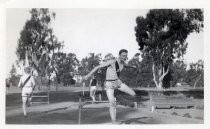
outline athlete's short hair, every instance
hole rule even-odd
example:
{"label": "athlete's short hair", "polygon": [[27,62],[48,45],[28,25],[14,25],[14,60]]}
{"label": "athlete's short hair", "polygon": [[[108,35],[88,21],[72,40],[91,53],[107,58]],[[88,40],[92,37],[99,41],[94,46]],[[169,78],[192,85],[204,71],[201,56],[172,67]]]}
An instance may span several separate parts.
{"label": "athlete's short hair", "polygon": [[103,61],[105,61],[105,62],[109,60],[115,59],[115,57],[110,53],[109,53],[106,55],[105,56]]}
{"label": "athlete's short hair", "polygon": [[128,53],[128,50],[124,49],[122,49],[119,51],[119,55],[121,55],[121,53],[126,52],[124,53]]}

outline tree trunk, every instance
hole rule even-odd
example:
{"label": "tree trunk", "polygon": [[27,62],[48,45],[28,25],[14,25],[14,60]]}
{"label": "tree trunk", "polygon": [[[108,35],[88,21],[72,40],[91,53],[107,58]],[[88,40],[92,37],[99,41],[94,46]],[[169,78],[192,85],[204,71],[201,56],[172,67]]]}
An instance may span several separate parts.
{"label": "tree trunk", "polygon": [[159,87],[158,84],[157,79],[156,81],[155,71],[155,67],[154,62],[152,67],[153,73],[153,80],[157,88]]}
{"label": "tree trunk", "polygon": [[39,90],[42,90],[42,87],[44,84],[42,76],[40,76],[41,81],[40,79],[41,83],[40,87],[39,85]]}
{"label": "tree trunk", "polygon": [[48,84],[49,82],[49,86],[48,90],[50,91],[51,86],[51,82],[50,75],[47,77],[49,77],[49,81]]}
{"label": "tree trunk", "polygon": [[194,84],[194,88],[195,88],[197,84],[200,79],[201,75],[199,75],[196,80]]}
{"label": "tree trunk", "polygon": [[54,83],[56,84],[56,91],[58,91],[58,82]]}
{"label": "tree trunk", "polygon": [[153,73],[153,80],[155,84],[158,89],[162,89],[163,87],[163,81],[164,77],[168,74],[169,70],[169,66],[166,71],[164,70],[163,66],[159,69],[158,70],[158,74],[159,74],[157,78],[156,76],[155,69],[155,65],[154,62],[152,67]]}

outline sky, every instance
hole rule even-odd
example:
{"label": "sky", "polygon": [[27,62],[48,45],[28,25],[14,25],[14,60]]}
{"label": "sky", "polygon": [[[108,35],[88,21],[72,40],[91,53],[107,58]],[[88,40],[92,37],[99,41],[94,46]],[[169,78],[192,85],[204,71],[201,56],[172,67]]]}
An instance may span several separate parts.
{"label": "sky", "polygon": [[[117,56],[119,50],[124,48],[129,51],[128,56],[130,60],[135,53],[139,52],[139,47],[136,41],[135,33],[134,28],[136,24],[135,20],[137,16],[145,16],[148,10],[138,9],[140,10],[128,9],[49,9],[56,13],[56,18],[51,25],[59,41],[64,41],[64,52],[71,53],[75,53],[78,59],[80,60],[88,55],[88,53],[102,53],[102,57],[108,53],[111,53],[115,56]],[[15,53],[17,45],[19,36],[20,38],[20,31],[22,30],[25,23],[30,17],[29,9],[13,9],[11,8],[6,10],[6,48],[7,74],[11,69],[11,67],[17,58]],[[203,44],[204,46],[203,32],[199,33],[193,33],[188,36],[187,41],[189,43],[186,55],[184,57],[185,62],[188,63],[195,62],[200,59],[204,59],[203,54]]]}

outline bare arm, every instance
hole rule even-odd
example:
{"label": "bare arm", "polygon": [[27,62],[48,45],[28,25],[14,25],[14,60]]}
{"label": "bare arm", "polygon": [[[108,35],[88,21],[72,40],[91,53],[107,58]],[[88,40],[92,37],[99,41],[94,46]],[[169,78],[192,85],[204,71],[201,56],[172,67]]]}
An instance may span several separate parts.
{"label": "bare arm", "polygon": [[21,77],[18,84],[18,87],[21,88],[22,81],[22,77]]}
{"label": "bare arm", "polygon": [[32,86],[34,90],[36,84],[35,83],[34,77],[32,76],[31,80],[32,78]]}
{"label": "bare arm", "polygon": [[124,67],[126,69],[132,69],[136,71],[138,75],[139,72],[139,70],[138,66],[125,64]]}
{"label": "bare arm", "polygon": [[86,80],[95,72],[99,69],[110,65],[114,63],[115,61],[116,60],[112,60],[105,63],[101,63],[103,64],[97,66],[88,74],[83,78]]}
{"label": "bare arm", "polygon": [[127,68],[132,68],[136,69],[136,66],[132,66],[127,64],[124,64],[124,67]]}

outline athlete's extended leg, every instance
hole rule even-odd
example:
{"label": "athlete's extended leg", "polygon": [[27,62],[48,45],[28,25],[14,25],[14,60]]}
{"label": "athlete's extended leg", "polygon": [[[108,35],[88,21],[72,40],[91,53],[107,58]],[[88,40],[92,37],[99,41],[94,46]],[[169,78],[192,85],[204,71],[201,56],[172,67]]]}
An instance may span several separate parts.
{"label": "athlete's extended leg", "polygon": [[32,94],[30,94],[27,100],[27,107],[30,107],[32,98]]}
{"label": "athlete's extended leg", "polygon": [[93,91],[93,95],[92,93],[93,99],[93,101],[96,101],[95,98],[96,89],[94,87]]}
{"label": "athlete's extended leg", "polygon": [[92,91],[93,93],[92,88],[90,88],[90,96],[92,100],[93,98],[92,93],[93,95]]}
{"label": "athlete's extended leg", "polygon": [[95,91],[94,87],[91,87],[90,90],[90,97],[91,97],[94,102],[95,100]]}
{"label": "athlete's extended leg", "polygon": [[26,108],[27,98],[29,97],[25,96],[22,96],[22,107],[24,115],[25,116],[27,116]]}
{"label": "athlete's extended leg", "polygon": [[110,116],[113,124],[114,123],[116,122],[116,106],[114,94],[114,89],[108,88],[107,87],[106,92],[110,105],[110,109],[109,107]]}
{"label": "athlete's extended leg", "polygon": [[127,84],[122,83],[121,85],[120,83],[120,88],[118,88],[119,90],[128,94],[132,96],[136,96],[136,95],[135,91],[126,85]]}

